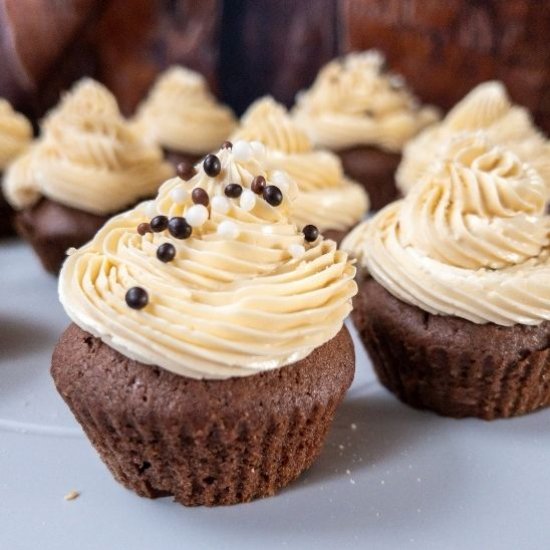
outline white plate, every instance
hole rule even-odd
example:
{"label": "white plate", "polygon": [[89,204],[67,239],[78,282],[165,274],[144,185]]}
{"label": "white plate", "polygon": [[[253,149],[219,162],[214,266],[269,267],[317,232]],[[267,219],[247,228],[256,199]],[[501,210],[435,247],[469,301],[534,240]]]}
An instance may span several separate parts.
{"label": "white plate", "polygon": [[[212,509],[183,507],[165,499],[154,501],[139,498],[114,482],[55,391],[48,372],[52,348],[67,322],[56,296],[56,280],[42,272],[30,250],[16,241],[0,242],[0,546],[1,550],[130,549],[234,548],[239,549],[303,548],[442,549],[509,549],[548,550],[550,544],[549,502],[550,498],[550,410],[508,421],[451,420],[406,408],[377,384],[361,346],[357,346],[357,377],[335,421],[323,454],[313,468],[279,496],[245,505]],[[82,494],[70,503],[62,497],[74,488]]]}

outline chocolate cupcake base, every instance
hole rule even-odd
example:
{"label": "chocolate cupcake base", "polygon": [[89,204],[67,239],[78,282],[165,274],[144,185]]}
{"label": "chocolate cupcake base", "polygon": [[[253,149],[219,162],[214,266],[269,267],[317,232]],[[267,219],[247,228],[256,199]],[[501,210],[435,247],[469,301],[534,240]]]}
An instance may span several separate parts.
{"label": "chocolate cupcake base", "polygon": [[67,249],[71,247],[80,247],[88,242],[109,218],[109,216],[100,216],[65,206],[45,198],[32,207],[16,213],[15,218],[15,226],[18,233],[31,244],[39,258],[45,270],[57,276],[66,256]]}
{"label": "chocolate cupcake base", "polygon": [[369,195],[371,210],[378,210],[395,200],[400,196],[395,184],[395,173],[401,159],[401,154],[386,152],[371,146],[360,146],[335,152],[342,161],[344,171],[348,177],[363,185]]}
{"label": "chocolate cupcake base", "polygon": [[352,341],[345,326],[333,339],[293,365],[247,377],[222,380],[195,380],[129,359],[73,324],[63,334],[54,352],[51,371],[57,388],[117,481],[141,496],[152,498],[172,495],[176,501],[187,506],[236,504],[272,495],[292,481],[310,466],[320,452],[336,408],[351,383],[354,372],[354,353]]}
{"label": "chocolate cupcake base", "polygon": [[13,219],[14,213],[12,209],[6,201],[3,196],[0,187],[0,238],[14,235],[15,233],[13,225]]}
{"label": "chocolate cupcake base", "polygon": [[432,410],[440,414],[458,418],[472,416],[488,420],[522,415],[550,405],[550,321],[534,326],[516,325],[508,327],[491,324],[476,324],[457,317],[433,315],[398,300],[373,279],[368,279],[362,283],[354,304],[353,319],[370,356],[380,381],[401,400],[414,407]]}

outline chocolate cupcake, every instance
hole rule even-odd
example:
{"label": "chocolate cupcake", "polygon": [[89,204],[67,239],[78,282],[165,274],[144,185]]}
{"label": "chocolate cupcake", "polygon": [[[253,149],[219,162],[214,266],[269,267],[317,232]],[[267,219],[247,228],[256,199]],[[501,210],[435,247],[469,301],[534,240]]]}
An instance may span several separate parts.
{"label": "chocolate cupcake", "polygon": [[226,106],[219,103],[209,90],[207,83],[203,76],[184,67],[174,66],[167,70],[158,77],[148,96],[141,104],[134,119],[135,126],[139,133],[162,147],[167,157],[175,166],[182,161],[190,165],[194,164],[206,154],[214,150],[229,136],[236,126],[236,120],[231,110]]}
{"label": "chocolate cupcake", "polygon": [[540,175],[509,150],[492,146],[485,136],[465,135],[451,143],[405,198],[386,207],[369,222],[358,227],[342,244],[357,257],[364,271],[354,312],[354,320],[381,382],[407,404],[455,417],[476,416],[487,420],[524,414],[550,405],[550,217],[546,213],[546,188]]}
{"label": "chocolate cupcake", "polygon": [[[74,324],[64,333],[53,354],[52,373],[56,386],[117,481],[144,497],[171,496],[184,505],[232,504],[272,495],[309,467],[319,453],[336,408],[354,378],[354,348],[343,322],[351,309],[351,298],[356,292],[355,269],[333,241],[301,232],[289,219],[290,204],[297,191],[290,177],[277,187],[251,146],[246,152],[227,148],[207,157],[189,182],[176,178],[165,182],[156,198],[110,220],[89,244],[69,256],[61,271],[59,289],[61,301]],[[264,177],[267,185],[260,191],[250,183]]]}
{"label": "chocolate cupcake", "polygon": [[161,149],[142,140],[121,116],[115,99],[106,88],[90,79],[84,79],[63,97],[60,105],[48,115],[43,124],[40,137],[25,154],[18,158],[8,169],[4,184],[4,193],[11,206],[16,209],[15,223],[18,233],[30,242],[47,271],[57,274],[64,259],[67,248],[80,246],[88,241],[110,216],[144,199],[153,196],[162,182],[173,173],[171,166],[163,161]]}
{"label": "chocolate cupcake", "polygon": [[255,140],[267,147],[265,161],[276,170],[283,170],[297,183],[300,191],[291,208],[291,218],[300,228],[313,223],[326,236],[339,242],[365,215],[369,205],[368,196],[363,187],[345,176],[339,158],[329,151],[314,151],[312,143],[305,132],[298,127],[288,114],[285,107],[277,103],[270,97],[264,97],[252,104],[242,118],[240,126],[230,139],[240,148],[239,140]]}
{"label": "chocolate cupcake", "polygon": [[297,120],[309,134],[315,145],[335,151],[341,158],[346,174],[363,185],[368,192],[373,210],[379,209],[397,197],[394,174],[400,161],[403,145],[423,128],[437,120],[437,112],[434,108],[420,106],[418,101],[406,87],[402,77],[385,71],[383,55],[379,51],[371,50],[366,52],[349,54],[326,65],[319,73],[316,80],[310,89],[299,94],[294,112]]}
{"label": "chocolate cupcake", "polygon": [[[32,127],[29,121],[22,115],[14,111],[10,104],[5,100],[0,98],[0,184],[2,180],[3,174],[9,163],[13,161],[18,155],[22,154],[29,145],[32,139]],[[4,198],[3,193],[0,192],[0,237],[11,235],[14,233],[12,224],[13,210]]]}
{"label": "chocolate cupcake", "polygon": [[537,170],[550,191],[550,142],[534,125],[531,115],[527,109],[512,103],[503,84],[497,81],[490,81],[479,85],[450,110],[446,117],[440,122],[423,131],[406,145],[403,152],[403,158],[396,174],[397,185],[403,194],[408,193],[413,184],[417,182],[436,156],[447,147],[450,141],[464,133],[479,131],[483,131],[493,143],[504,146],[512,151],[523,161],[528,163]]}

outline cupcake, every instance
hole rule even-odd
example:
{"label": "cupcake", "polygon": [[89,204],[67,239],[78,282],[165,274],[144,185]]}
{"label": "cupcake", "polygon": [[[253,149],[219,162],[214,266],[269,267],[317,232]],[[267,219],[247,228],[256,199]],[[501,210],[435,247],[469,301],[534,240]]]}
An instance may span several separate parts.
{"label": "cupcake", "polygon": [[194,164],[206,154],[214,150],[229,136],[236,126],[236,120],[232,111],[226,106],[218,102],[209,90],[205,78],[200,74],[180,66],[173,66],[160,75],[149,94],[138,108],[134,121],[139,133],[162,147],[169,161],[176,165],[183,162],[189,165]]}
{"label": "cupcake", "polygon": [[298,185],[300,193],[291,205],[291,218],[300,228],[313,223],[327,238],[331,238],[339,242],[347,232],[363,218],[368,209],[368,197],[363,187],[344,176],[342,166],[338,157],[329,151],[314,151],[312,144],[306,133],[298,127],[288,114],[284,106],[277,103],[270,97],[265,97],[253,103],[243,116],[240,126],[231,138],[238,150],[239,140],[260,141],[266,148],[266,162],[276,170],[285,171]]}
{"label": "cupcake", "polygon": [[475,416],[487,420],[524,414],[550,405],[550,217],[546,213],[546,190],[541,175],[510,150],[492,145],[487,137],[473,134],[452,141],[405,198],[386,207],[370,221],[358,227],[342,244],[359,260],[362,272],[353,318],[381,382],[407,404],[453,417]]}
{"label": "cupcake", "polygon": [[401,158],[401,152],[405,143],[423,128],[437,120],[437,111],[431,107],[422,107],[406,86],[402,77],[385,71],[383,55],[379,51],[372,50],[361,53],[354,53],[332,61],[321,70],[311,88],[299,94],[294,112],[297,120],[309,134],[315,145],[332,150],[338,154],[342,161],[344,170],[349,177],[365,186],[370,198],[373,209],[379,209],[398,196],[393,176]]}
{"label": "cupcake", "polygon": [[[233,504],[272,495],[309,467],[319,453],[334,413],[354,375],[354,349],[343,322],[351,309],[351,300],[356,291],[355,268],[333,241],[302,233],[289,219],[289,208],[296,189],[289,177],[281,189],[271,183],[271,174],[254,154],[244,158],[227,147],[215,155],[208,155],[190,180],[170,179],[161,187],[157,200],[146,202],[106,223],[90,243],[70,255],[62,268],[59,284],[60,300],[73,323],[63,334],[52,356],[52,374],[57,388],[109,469],[120,483],[144,497],[172,496],[183,505]],[[261,176],[267,184],[260,194],[251,191],[251,181]]]}
{"label": "cupcake", "polygon": [[[1,182],[3,174],[9,163],[13,161],[17,156],[24,152],[29,145],[32,139],[32,127],[29,121],[21,114],[14,111],[8,101],[0,98],[0,182]],[[11,235],[13,232],[12,221],[13,211],[0,191],[0,237]]]}
{"label": "cupcake", "polygon": [[49,114],[43,123],[39,139],[8,168],[4,183],[4,192],[8,201],[16,211],[15,222],[17,231],[32,245],[46,270],[54,274],[58,273],[68,248],[81,246],[88,241],[110,216],[135,204],[142,199],[154,196],[160,184],[173,173],[171,166],[163,161],[161,149],[139,138],[120,114],[115,98],[106,88],[90,79],[84,79],[62,98],[61,104]]}
{"label": "cupcake", "polygon": [[483,131],[493,143],[504,146],[512,151],[524,162],[528,163],[537,170],[550,191],[550,142],[534,125],[530,114],[527,109],[512,103],[503,84],[496,81],[490,81],[481,84],[475,88],[452,109],[442,121],[425,130],[407,144],[403,152],[403,158],[396,175],[397,186],[405,195],[421,177],[423,173],[437,155],[448,146],[448,142],[463,133]]}

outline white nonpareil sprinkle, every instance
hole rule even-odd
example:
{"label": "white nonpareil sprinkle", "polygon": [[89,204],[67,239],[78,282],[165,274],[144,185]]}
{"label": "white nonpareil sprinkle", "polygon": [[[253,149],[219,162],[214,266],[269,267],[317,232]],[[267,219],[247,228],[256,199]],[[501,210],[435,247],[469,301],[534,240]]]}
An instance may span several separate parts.
{"label": "white nonpareil sprinkle", "polygon": [[157,209],[156,204],[154,200],[152,200],[147,203],[146,208],[146,215],[150,218],[154,218],[157,214]]}
{"label": "white nonpareil sprinkle", "polygon": [[191,206],[185,213],[185,218],[188,224],[192,227],[198,227],[202,225],[207,221],[208,217],[208,209],[204,205],[199,204]]}
{"label": "white nonpareil sprinkle", "polygon": [[216,196],[212,197],[211,202],[211,206],[212,210],[218,212],[222,214],[227,214],[230,208],[230,201],[226,198],[217,194]]}
{"label": "white nonpareil sprinkle", "polygon": [[288,248],[289,253],[290,253],[293,258],[298,259],[302,257],[305,253],[305,249],[303,245],[295,244],[291,244]]}
{"label": "white nonpareil sprinkle", "polygon": [[245,162],[251,159],[253,154],[253,150],[249,142],[242,140],[237,140],[233,145],[232,149],[232,153],[234,160],[239,161]]}
{"label": "white nonpareil sprinkle", "polygon": [[249,143],[255,157],[260,160],[264,158],[266,153],[266,151],[265,147],[263,143],[259,141],[253,141]]}
{"label": "white nonpareil sprinkle", "polygon": [[256,196],[250,189],[245,189],[242,193],[240,199],[240,205],[243,210],[247,211],[251,211],[254,207],[256,203]]}
{"label": "white nonpareil sprinkle", "polygon": [[277,170],[272,173],[270,180],[270,183],[280,188],[283,193],[288,191],[290,183],[287,175],[284,171]]}
{"label": "white nonpareil sprinkle", "polygon": [[170,196],[173,202],[180,205],[185,203],[188,198],[189,194],[185,188],[181,187],[177,187],[170,192]]}
{"label": "white nonpareil sprinkle", "polygon": [[237,225],[233,222],[229,220],[224,220],[218,225],[217,232],[219,235],[229,239],[235,239],[239,234],[239,229]]}

